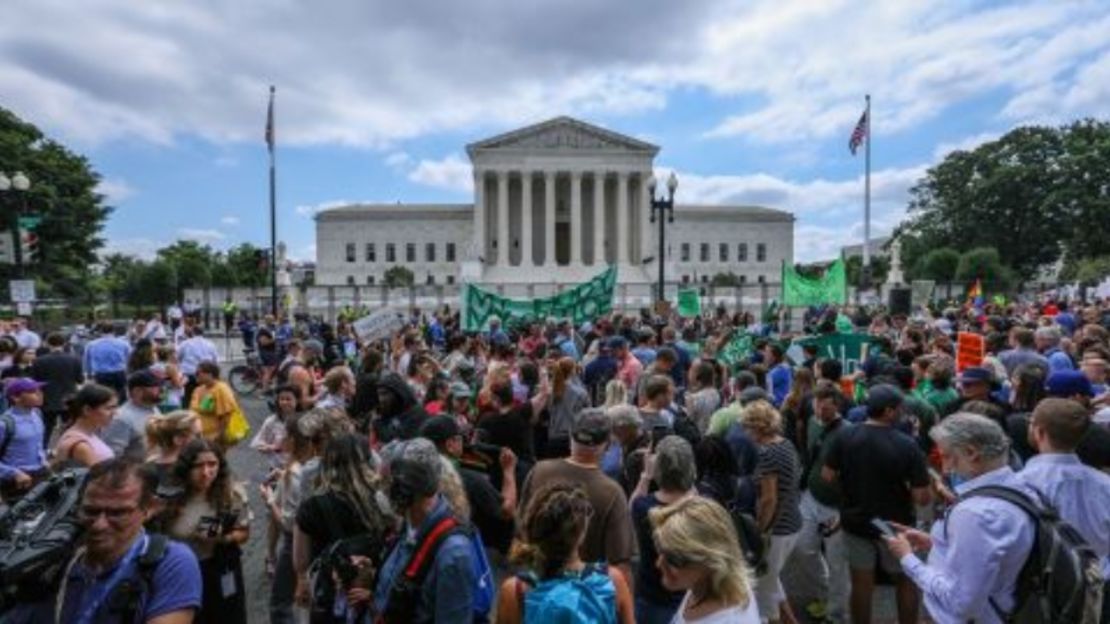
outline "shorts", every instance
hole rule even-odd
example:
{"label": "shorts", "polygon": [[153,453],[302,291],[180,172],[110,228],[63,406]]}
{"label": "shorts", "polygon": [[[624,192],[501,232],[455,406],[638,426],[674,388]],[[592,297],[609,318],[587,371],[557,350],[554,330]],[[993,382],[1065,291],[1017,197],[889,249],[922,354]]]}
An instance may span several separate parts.
{"label": "shorts", "polygon": [[875,571],[877,565],[881,567],[883,571],[890,575],[901,575],[903,571],[899,562],[890,551],[888,547],[877,538],[866,538],[844,531],[844,545],[847,552],[850,570]]}

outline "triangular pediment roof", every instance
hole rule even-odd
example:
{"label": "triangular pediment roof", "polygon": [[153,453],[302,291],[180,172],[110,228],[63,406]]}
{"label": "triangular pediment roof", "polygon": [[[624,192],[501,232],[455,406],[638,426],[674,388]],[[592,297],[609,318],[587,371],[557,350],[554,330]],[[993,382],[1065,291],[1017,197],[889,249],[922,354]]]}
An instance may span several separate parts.
{"label": "triangular pediment roof", "polygon": [[562,116],[472,143],[467,146],[467,152],[472,157],[478,152],[505,150],[509,151],[516,150],[539,151],[547,150],[560,151],[597,151],[642,153],[653,156],[660,150],[658,146],[566,116]]}

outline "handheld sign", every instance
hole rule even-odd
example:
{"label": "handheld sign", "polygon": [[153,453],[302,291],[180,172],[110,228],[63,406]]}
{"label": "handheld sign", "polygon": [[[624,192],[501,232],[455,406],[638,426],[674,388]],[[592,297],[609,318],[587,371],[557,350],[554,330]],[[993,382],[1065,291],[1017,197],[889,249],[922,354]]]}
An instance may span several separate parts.
{"label": "handheld sign", "polygon": [[385,339],[404,327],[404,319],[396,312],[386,308],[352,322],[352,328],[362,340],[369,342]]}
{"label": "handheld sign", "polygon": [[966,332],[959,332],[957,339],[957,356],[956,360],[957,372],[961,372],[967,368],[981,365],[985,356],[985,339],[983,335]]}

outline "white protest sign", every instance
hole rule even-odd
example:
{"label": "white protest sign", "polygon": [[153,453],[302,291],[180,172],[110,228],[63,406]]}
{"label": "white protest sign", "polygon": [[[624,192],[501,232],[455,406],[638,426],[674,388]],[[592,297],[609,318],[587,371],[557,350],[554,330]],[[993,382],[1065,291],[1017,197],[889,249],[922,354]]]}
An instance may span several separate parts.
{"label": "white protest sign", "polygon": [[387,338],[393,333],[404,327],[404,319],[396,312],[386,308],[352,322],[352,328],[363,341],[375,341]]}

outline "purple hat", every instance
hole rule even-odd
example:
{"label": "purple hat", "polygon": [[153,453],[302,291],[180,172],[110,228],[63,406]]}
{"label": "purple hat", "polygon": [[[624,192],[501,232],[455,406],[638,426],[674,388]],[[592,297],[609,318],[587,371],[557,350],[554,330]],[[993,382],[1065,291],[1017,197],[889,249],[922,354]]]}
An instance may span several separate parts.
{"label": "purple hat", "polygon": [[962,371],[959,377],[959,382],[963,384],[976,382],[983,383],[992,384],[996,381],[991,370],[983,367],[970,367]]}
{"label": "purple hat", "polygon": [[1090,397],[1094,396],[1092,384],[1082,372],[1073,370],[1063,370],[1051,373],[1046,382],[1046,392],[1051,397],[1069,398],[1078,395]]}
{"label": "purple hat", "polygon": [[12,399],[23,393],[37,391],[46,385],[46,383],[36,381],[30,378],[22,377],[24,378],[13,378],[6,383],[5,390],[7,398]]}

